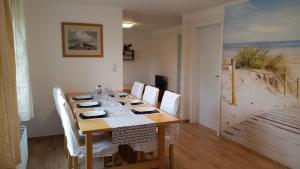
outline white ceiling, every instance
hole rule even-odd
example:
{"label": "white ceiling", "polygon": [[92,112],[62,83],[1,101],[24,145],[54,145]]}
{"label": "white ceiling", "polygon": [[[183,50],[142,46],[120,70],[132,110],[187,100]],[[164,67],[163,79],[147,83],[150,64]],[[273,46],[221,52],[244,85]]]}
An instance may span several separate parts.
{"label": "white ceiling", "polygon": [[94,3],[112,6],[120,7],[124,9],[123,15],[124,21],[132,21],[138,23],[135,29],[146,29],[151,31],[170,27],[177,26],[181,24],[181,14],[184,13],[192,12],[196,11],[217,5],[220,5],[225,3],[235,1],[233,0],[68,0],[71,1],[81,2],[88,3]]}

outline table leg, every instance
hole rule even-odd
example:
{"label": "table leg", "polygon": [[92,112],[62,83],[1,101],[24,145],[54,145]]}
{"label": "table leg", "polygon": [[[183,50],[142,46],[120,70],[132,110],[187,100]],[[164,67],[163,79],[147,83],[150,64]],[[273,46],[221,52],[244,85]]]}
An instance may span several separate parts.
{"label": "table leg", "polygon": [[164,169],[165,167],[165,127],[166,126],[162,125],[158,127],[158,155],[159,165],[159,169]]}
{"label": "table leg", "polygon": [[91,133],[87,133],[85,136],[86,153],[86,169],[93,169],[93,144],[92,135]]}

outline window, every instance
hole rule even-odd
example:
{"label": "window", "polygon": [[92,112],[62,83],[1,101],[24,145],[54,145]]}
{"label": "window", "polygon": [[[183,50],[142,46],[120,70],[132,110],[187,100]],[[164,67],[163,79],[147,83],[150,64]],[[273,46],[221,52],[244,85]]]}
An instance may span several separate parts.
{"label": "window", "polygon": [[24,9],[24,1],[16,0],[12,0],[12,14],[13,26],[14,40],[16,67],[16,76],[17,88],[18,106],[19,116],[21,121],[27,121],[33,118],[33,111],[31,91],[29,75],[28,62],[27,50],[26,41],[25,24]]}

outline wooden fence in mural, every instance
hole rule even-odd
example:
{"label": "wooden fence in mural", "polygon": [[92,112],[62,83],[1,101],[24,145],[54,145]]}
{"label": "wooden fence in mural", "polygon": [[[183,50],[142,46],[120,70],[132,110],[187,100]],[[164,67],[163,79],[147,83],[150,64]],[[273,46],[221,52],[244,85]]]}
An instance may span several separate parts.
{"label": "wooden fence in mural", "polygon": [[[285,67],[284,74],[282,74],[283,80],[283,94],[286,96],[288,92],[288,84],[291,86],[295,86],[296,88],[296,92],[295,96],[296,96],[298,100],[300,100],[300,96],[299,92],[300,92],[299,86],[300,88],[299,81],[299,76],[296,80],[290,79],[289,81],[288,76],[288,69],[286,68]],[[236,105],[237,103],[237,98],[236,83],[237,85],[236,78],[236,63],[234,59],[231,59],[230,64],[229,64],[231,67],[231,71],[232,93],[232,105]],[[249,70],[253,72],[255,72],[262,75],[265,79],[266,73],[262,73],[254,70],[251,70],[247,68],[239,66],[239,68]],[[272,80],[274,84],[278,84],[280,82]]]}

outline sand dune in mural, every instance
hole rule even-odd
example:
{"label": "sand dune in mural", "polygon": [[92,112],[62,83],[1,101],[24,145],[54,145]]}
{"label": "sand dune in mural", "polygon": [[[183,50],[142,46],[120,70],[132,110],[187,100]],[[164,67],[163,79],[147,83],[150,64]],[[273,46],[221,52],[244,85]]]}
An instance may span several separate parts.
{"label": "sand dune in mural", "polygon": [[[231,67],[227,65],[223,65],[222,76],[222,92],[221,105],[222,109],[221,120],[222,135],[260,153],[292,168],[300,168],[300,162],[298,158],[300,152],[300,102],[297,100],[295,92],[295,83],[289,83],[287,95],[284,95],[284,84],[283,79],[274,72],[262,69],[250,69],[236,68],[236,89],[237,105],[232,105],[232,80],[231,82],[232,74]],[[296,75],[299,75],[299,70],[290,68],[294,71]],[[296,68],[300,68],[297,64]]]}
{"label": "sand dune in mural", "polygon": [[[275,86],[271,79],[277,77],[274,73],[264,70],[255,70],[237,69],[236,73],[237,87],[236,85],[237,101],[237,105],[232,105],[231,102],[232,85],[231,82],[231,70],[228,66],[223,68],[222,75],[222,115],[222,128],[226,130],[227,128],[239,123],[247,119],[251,116],[263,113],[269,112],[275,109],[284,109],[293,105],[297,104],[297,100],[294,94],[290,92],[288,96],[284,96],[283,91],[283,86],[282,81],[279,80],[278,86]],[[264,80],[264,74],[266,74],[266,78]]]}

